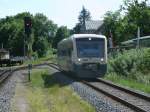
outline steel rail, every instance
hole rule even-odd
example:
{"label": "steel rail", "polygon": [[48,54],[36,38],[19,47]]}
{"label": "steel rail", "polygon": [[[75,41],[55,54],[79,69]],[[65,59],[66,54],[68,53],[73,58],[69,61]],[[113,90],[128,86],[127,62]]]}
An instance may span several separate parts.
{"label": "steel rail", "polygon": [[10,74],[11,71],[10,70],[7,70],[3,71],[0,75],[0,84],[1,84],[7,79]]}
{"label": "steel rail", "polygon": [[135,96],[150,102],[150,95],[143,94],[135,91],[131,89],[129,89],[125,87],[118,85],[106,80],[100,78],[98,79],[97,80],[97,81],[103,83],[112,87],[120,90]]}
{"label": "steel rail", "polygon": [[[82,83],[88,86],[101,93],[102,93],[107,96],[118,102],[119,102],[124,105],[138,112],[147,112],[147,111],[127,101],[123,99],[108,92],[102,89],[98,88],[95,86],[94,86],[88,82],[84,80],[81,80]],[[96,79],[96,82],[100,82],[107,85],[108,86],[109,86],[122,91],[137,97],[147,101],[150,101],[150,96],[139,93],[133,90],[131,90],[121,86],[119,86],[110,82],[111,81],[106,81],[106,80],[99,78],[101,79]],[[63,71],[57,66],[59,65],[51,63],[47,65],[49,66],[56,69],[60,71]],[[71,76],[70,76],[68,77],[75,78]],[[66,76],[68,76],[67,74]]]}
{"label": "steel rail", "polygon": [[[84,84],[88,86],[101,93],[102,93],[107,96],[118,102],[119,102],[124,105],[138,112],[148,112],[143,109],[127,101],[125,101],[125,100],[110,93],[102,89],[98,88],[95,86],[84,80],[82,81],[80,81]],[[129,90],[127,89],[122,87],[115,84],[112,84],[108,81],[106,81],[102,79],[98,79],[98,81],[110,86],[111,86],[118,89],[133,95],[144,99],[144,100],[148,100],[148,101],[150,100],[149,97],[146,96],[138,93],[136,92],[131,91],[133,90]],[[20,67],[13,70],[14,71],[7,70],[1,73],[0,76],[0,83],[1,83],[6,79],[7,79],[10,74],[15,71],[19,71],[18,70],[27,68],[27,66],[23,66],[25,67]],[[47,65],[51,67],[60,71],[62,71],[58,66],[57,64],[51,63],[45,63],[43,64],[33,65],[34,67],[42,65]],[[68,76],[70,75],[65,75]],[[73,78],[72,76],[71,78]]]}
{"label": "steel rail", "polygon": [[85,81],[82,81],[82,83],[84,83],[86,85],[99,92],[102,93],[107,96],[118,102],[119,102],[128,107],[138,112],[148,112],[146,110],[142,109],[139,107],[127,101],[126,101],[123,99],[112,94],[111,94],[108,92],[102,89],[96,87],[89,83]]}
{"label": "steel rail", "polygon": [[[90,87],[99,92],[100,92],[116,101],[119,102],[124,105],[138,112],[148,112],[143,109],[127,101],[126,101],[123,99],[114,95],[109,93],[109,92],[106,91],[96,87],[89,83],[85,81],[81,81],[82,83]],[[127,91],[131,92],[132,91],[122,87],[118,87],[120,86],[114,84],[112,85],[109,82],[102,79],[97,79],[97,82],[101,82],[107,85],[115,87],[116,88],[125,92],[129,92]],[[46,65],[51,67],[60,71],[62,71],[58,66],[57,64],[51,63],[45,63],[41,64],[33,65],[33,67],[39,66],[42,65]],[[144,96],[141,94],[134,92],[136,93],[130,93],[133,95],[140,96],[141,99],[142,97],[145,101],[146,97],[147,96]],[[24,69],[28,67],[26,66],[22,67],[20,67],[14,70],[15,71],[22,69]],[[71,76],[70,78],[75,78]],[[70,75],[65,75],[68,76]]]}
{"label": "steel rail", "polygon": [[[5,70],[1,71],[0,74],[0,84],[2,84],[10,75],[11,74],[16,71],[28,68],[27,64],[26,66],[23,66],[15,68],[12,70],[13,69]],[[35,67],[45,65],[47,65],[47,63],[41,63],[43,64],[38,64],[32,66]]]}

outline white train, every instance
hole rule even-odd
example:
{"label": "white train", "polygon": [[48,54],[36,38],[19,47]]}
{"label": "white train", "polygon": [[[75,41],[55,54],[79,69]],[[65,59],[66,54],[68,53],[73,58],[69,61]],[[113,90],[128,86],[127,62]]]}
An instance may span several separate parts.
{"label": "white train", "polygon": [[57,45],[58,51],[58,64],[61,69],[67,72],[71,72],[78,77],[83,78],[93,78],[100,77],[104,76],[107,70],[107,41],[106,37],[102,35],[90,34],[75,34],[65,39],[58,43],[58,47]]}

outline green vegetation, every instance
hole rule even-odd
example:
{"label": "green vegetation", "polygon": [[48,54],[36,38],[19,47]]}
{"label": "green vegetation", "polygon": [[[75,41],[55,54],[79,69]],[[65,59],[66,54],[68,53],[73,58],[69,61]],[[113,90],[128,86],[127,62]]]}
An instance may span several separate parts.
{"label": "green vegetation", "polygon": [[109,57],[109,65],[108,75],[106,75],[106,79],[112,80],[113,81],[124,85],[127,86],[141,90],[145,92],[150,93],[150,86],[147,85],[150,85],[150,49],[148,48],[144,48],[142,49],[134,49],[127,51],[122,52],[124,53],[119,53],[114,56],[113,55],[110,59]]}
{"label": "green vegetation", "polygon": [[[53,48],[56,48],[58,42],[63,39],[67,37],[71,34],[77,33],[81,33],[81,30],[83,30],[85,22],[85,20],[91,20],[91,16],[89,11],[85,8],[83,7],[80,13],[79,14],[78,21],[79,21],[74,28],[70,30],[66,27],[64,26],[58,27],[53,21],[48,19],[44,14],[40,13],[33,15],[28,12],[26,12],[20,13],[14,16],[8,16],[5,18],[1,18],[0,21],[0,44],[2,44],[3,42],[4,47],[10,51],[11,55],[16,56],[23,56],[24,40],[25,38],[26,44],[26,51],[28,51],[27,55],[32,56],[42,57],[46,56],[47,52]],[[140,1],[136,0],[124,0],[124,2],[121,6],[120,9],[115,12],[108,11],[105,15],[104,18],[104,23],[101,28],[102,35],[103,34],[107,36],[105,37],[110,37],[110,31],[111,31],[115,45],[119,45],[120,42],[136,37],[138,27],[140,27],[141,31],[141,36],[150,35],[150,29],[149,31],[150,21],[150,11],[150,7],[148,4],[148,0],[144,0]],[[32,33],[28,39],[24,32],[24,17],[27,16],[31,17],[32,21]]]}
{"label": "green vegetation", "polygon": [[[52,50],[52,43],[56,45],[55,46],[57,45],[58,41],[53,41],[56,40],[55,37],[60,41],[61,39],[65,38],[69,35],[69,29],[68,31],[67,27],[61,26],[60,28],[56,27],[58,26],[52,22],[54,21],[48,19],[46,16],[41,13],[36,13],[38,14],[33,15],[28,12],[23,12],[25,13],[20,13],[14,16],[9,16],[5,18],[0,19],[0,47],[2,43],[4,46],[4,48],[8,49],[13,56],[23,56],[24,42],[25,39],[25,43],[26,51],[29,51],[25,54],[31,56],[43,57],[46,56],[47,52],[47,51]],[[32,21],[32,34],[28,38],[24,33],[24,17],[27,17],[25,16],[31,17]],[[59,32],[59,28],[60,29],[61,29],[61,32]],[[58,34],[62,33],[60,34],[64,36],[62,36]],[[58,35],[60,36],[61,37],[58,37]],[[67,33],[68,35],[66,35]],[[58,31],[57,30],[58,28]]]}
{"label": "green vegetation", "polygon": [[69,35],[70,35],[68,30],[67,27],[61,26],[63,27],[58,28],[55,38],[53,39],[53,43],[52,44],[53,48],[57,48],[57,46],[58,42],[67,37],[69,37]]}
{"label": "green vegetation", "polygon": [[[120,42],[137,37],[137,32],[139,26],[141,30],[140,32],[141,36],[145,36],[150,35],[150,29],[149,31],[150,21],[148,21],[150,18],[150,7],[148,4],[148,0],[140,0],[142,1],[136,0],[124,0],[123,3],[118,10],[114,12],[110,11],[107,12],[104,16],[104,22],[101,28],[101,33],[107,37],[113,36],[113,39],[114,45],[119,45],[120,43]],[[83,7],[79,15],[78,20],[79,21],[74,28],[73,28],[71,33],[81,33],[83,29],[85,19],[86,20],[91,20],[90,12],[86,9]]]}
{"label": "green vegetation", "polygon": [[[95,111],[94,108],[84,101],[71,90],[67,85],[63,85],[57,82],[55,75],[52,71],[45,70],[41,70],[37,69],[39,70],[33,70],[31,76],[32,80],[26,96],[28,100],[29,107],[29,112],[93,112]],[[49,75],[52,74],[54,75]]]}
{"label": "green vegetation", "polygon": [[105,14],[104,19],[104,23],[102,27],[102,35],[103,33],[106,37],[110,37],[110,30],[113,36],[113,40],[115,44],[116,45],[117,45],[121,42],[129,39],[137,37],[137,30],[139,26],[141,30],[141,36],[145,36],[150,35],[150,29],[149,31],[150,21],[147,20],[150,20],[150,7],[148,4],[148,0],[124,0],[124,2],[116,12],[109,11]]}
{"label": "green vegetation", "polygon": [[110,73],[112,74],[106,75],[105,79],[109,80],[117,84],[131,88],[142,91],[146,93],[150,93],[150,88],[149,84],[141,83],[135,80],[128,77],[124,77],[114,73]]}
{"label": "green vegetation", "polygon": [[48,63],[57,63],[56,56],[54,55],[47,55],[46,57],[42,57],[34,60],[31,60],[25,61],[23,65],[33,64],[33,65],[45,63],[45,62]]}
{"label": "green vegetation", "polygon": [[36,64],[41,64],[45,62],[48,63],[57,63],[57,57],[55,53],[58,52],[54,49],[47,51],[47,53],[45,57],[41,57],[41,58],[36,57],[36,55],[32,56],[35,58],[33,60],[29,60],[24,62],[24,65],[33,64],[33,65]]}
{"label": "green vegetation", "polygon": [[83,27],[85,25],[85,21],[90,20],[91,20],[91,16],[89,11],[86,9],[85,8],[84,6],[83,6],[78,18],[78,22],[79,21],[74,28],[73,28],[71,33],[76,33],[74,34],[82,33],[82,30],[84,30]]}

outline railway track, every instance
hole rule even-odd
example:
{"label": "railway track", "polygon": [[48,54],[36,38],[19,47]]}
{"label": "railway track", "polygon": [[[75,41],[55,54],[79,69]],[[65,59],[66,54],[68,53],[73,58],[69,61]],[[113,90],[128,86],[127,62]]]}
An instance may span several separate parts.
{"label": "railway track", "polygon": [[142,94],[138,94],[133,92],[132,94],[131,91],[129,93],[127,89],[125,91],[110,85],[105,84],[102,82],[94,82],[82,81],[84,84],[99,92],[104,94],[105,95],[118,102],[119,102],[124,105],[130,108],[135,111],[140,112],[150,112],[150,104],[148,95],[146,100],[146,96],[142,96]]}
{"label": "railway track", "polygon": [[11,70],[9,68],[8,70],[4,70],[0,71],[0,84],[1,84],[10,76],[11,72]]}
{"label": "railway track", "polygon": [[[15,66],[12,70],[12,68],[5,68],[3,71],[1,68],[0,73],[0,84],[1,84],[10,76],[11,76],[12,73],[16,71],[28,68],[27,64],[26,66],[16,67],[15,69]],[[41,66],[44,65],[48,65],[44,63],[42,64],[33,65],[33,67]]]}
{"label": "railway track", "polygon": [[[98,92],[99,92],[105,95],[113,100],[114,100],[129,108],[134,111],[139,112],[150,112],[150,96],[148,95],[143,94],[121,86],[119,86],[103,79],[93,79],[95,80],[90,81],[92,80],[80,80],[81,82],[82,83],[95,90]],[[52,63],[51,64],[47,64],[52,67],[57,70],[61,71],[57,65]],[[73,77],[72,77],[70,78],[75,78]]]}
{"label": "railway track", "polygon": [[[85,80],[72,79],[79,81],[84,84],[96,91],[101,93],[110,98],[129,108],[134,111],[139,112],[150,112],[150,96],[148,95],[142,94],[134,91],[117,85],[103,79],[95,79],[91,81]],[[0,84],[6,79],[8,78],[11,73],[11,71],[10,70],[6,70],[4,71],[0,71]],[[58,64],[48,63],[43,63],[45,64],[34,65],[34,67],[42,65],[47,65],[51,67],[60,71],[63,71],[56,65]],[[14,70],[13,71],[19,70],[21,69],[28,68],[26,67],[21,67]],[[71,77],[69,78],[73,78],[75,77]],[[65,75],[68,76],[70,75]]]}

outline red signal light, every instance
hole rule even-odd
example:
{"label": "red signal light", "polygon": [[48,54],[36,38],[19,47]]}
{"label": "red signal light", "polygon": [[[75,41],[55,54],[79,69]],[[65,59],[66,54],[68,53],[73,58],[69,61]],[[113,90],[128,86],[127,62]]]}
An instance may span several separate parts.
{"label": "red signal light", "polygon": [[28,35],[32,33],[31,32],[32,22],[30,17],[25,17],[24,20],[25,33]]}

